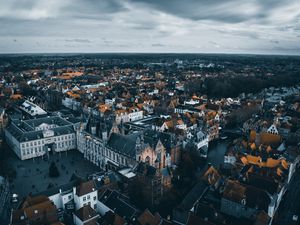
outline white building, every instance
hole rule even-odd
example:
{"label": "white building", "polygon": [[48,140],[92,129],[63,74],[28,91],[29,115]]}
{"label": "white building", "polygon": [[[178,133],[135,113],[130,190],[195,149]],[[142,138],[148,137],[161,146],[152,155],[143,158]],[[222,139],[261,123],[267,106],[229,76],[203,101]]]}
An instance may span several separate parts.
{"label": "white building", "polygon": [[75,99],[66,97],[63,99],[62,100],[62,105],[63,105],[68,108],[73,110],[77,110],[81,107],[80,102]]}
{"label": "white building", "polygon": [[76,134],[74,126],[72,123],[58,116],[51,117],[45,117],[36,119],[24,120],[14,120],[9,124],[5,130],[5,137],[8,144],[18,157],[23,160],[46,155],[48,158],[52,154],[73,149],[76,149]]}
{"label": "white building", "polygon": [[140,110],[137,108],[132,108],[128,110],[118,110],[115,115],[116,116],[115,120],[117,124],[124,123],[131,122],[142,119],[144,118],[144,114],[142,110]]}
{"label": "white building", "polygon": [[98,192],[97,191],[93,180],[91,180],[86,182],[85,182],[76,187],[73,187],[73,193],[74,197],[75,209],[77,210],[83,207],[88,205],[95,210],[97,209]]}
{"label": "white building", "polygon": [[27,100],[25,100],[19,108],[23,111],[27,113],[32,116],[40,116],[47,115],[47,112],[35,104]]}

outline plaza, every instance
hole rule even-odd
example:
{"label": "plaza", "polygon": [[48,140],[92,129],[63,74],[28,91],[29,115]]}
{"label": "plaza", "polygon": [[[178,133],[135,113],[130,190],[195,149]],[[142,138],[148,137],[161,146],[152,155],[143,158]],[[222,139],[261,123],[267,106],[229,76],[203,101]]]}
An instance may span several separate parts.
{"label": "plaza", "polygon": [[[15,154],[11,154],[7,159],[8,170],[15,171],[15,178],[12,179],[11,186],[11,192],[18,194],[20,200],[25,197],[29,194],[35,194],[47,190],[48,188],[58,186],[69,182],[73,174],[85,178],[90,174],[101,171],[98,167],[83,158],[83,155],[76,150],[71,150],[71,151],[59,153],[52,155],[50,155],[49,159],[46,157],[40,157],[22,161]],[[49,167],[52,162],[56,164],[60,175],[57,177],[49,177]]]}

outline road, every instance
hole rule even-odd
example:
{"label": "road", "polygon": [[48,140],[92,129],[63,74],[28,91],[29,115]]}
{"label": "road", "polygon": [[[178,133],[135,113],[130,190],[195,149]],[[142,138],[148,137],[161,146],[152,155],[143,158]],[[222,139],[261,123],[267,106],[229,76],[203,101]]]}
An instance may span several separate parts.
{"label": "road", "polygon": [[[290,184],[289,183],[288,189],[279,208],[278,213],[278,221],[277,221],[272,224],[277,225],[300,225],[300,169],[298,169],[295,173],[293,178]],[[296,222],[292,220],[293,216],[294,215],[298,215],[298,222]]]}

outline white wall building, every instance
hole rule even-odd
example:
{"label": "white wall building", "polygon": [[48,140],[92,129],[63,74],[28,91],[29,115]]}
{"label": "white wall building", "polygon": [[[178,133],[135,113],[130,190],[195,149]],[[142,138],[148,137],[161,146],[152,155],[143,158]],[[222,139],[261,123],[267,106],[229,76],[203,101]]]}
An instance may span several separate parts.
{"label": "white wall building", "polygon": [[95,210],[97,209],[98,192],[97,191],[93,180],[92,180],[82,183],[78,186],[73,188],[74,201],[75,205],[75,209],[77,210],[83,207],[88,205]]}
{"label": "white wall building", "polygon": [[27,100],[25,100],[19,108],[23,111],[27,113],[32,116],[40,116],[47,115],[47,112],[35,104]]}
{"label": "white wall building", "polygon": [[72,123],[62,118],[57,116],[51,117],[45,117],[36,119],[26,120],[14,120],[9,124],[5,130],[5,134],[6,140],[10,147],[21,160],[23,160],[46,155],[48,158],[50,154],[52,154],[73,149],[76,149],[76,133],[74,127]]}

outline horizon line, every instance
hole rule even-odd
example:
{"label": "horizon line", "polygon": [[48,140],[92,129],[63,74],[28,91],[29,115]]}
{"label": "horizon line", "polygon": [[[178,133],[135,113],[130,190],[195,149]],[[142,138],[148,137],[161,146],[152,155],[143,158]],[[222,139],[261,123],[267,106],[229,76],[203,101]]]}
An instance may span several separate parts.
{"label": "horizon line", "polygon": [[293,56],[295,57],[300,56],[300,53],[292,54],[294,53],[242,53],[228,52],[230,53],[222,52],[197,52],[199,53],[193,52],[132,52],[128,51],[128,52],[123,51],[125,52],[119,51],[121,52],[114,51],[110,51],[112,52],[16,52],[0,53],[0,56],[7,55],[64,55],[62,54],[69,55],[81,55],[86,54],[86,55],[107,54],[132,54],[130,55],[146,54],[150,55],[151,54],[156,55],[160,54],[164,54],[191,55],[243,55],[248,56],[246,55],[252,56],[250,55],[257,56]]}

